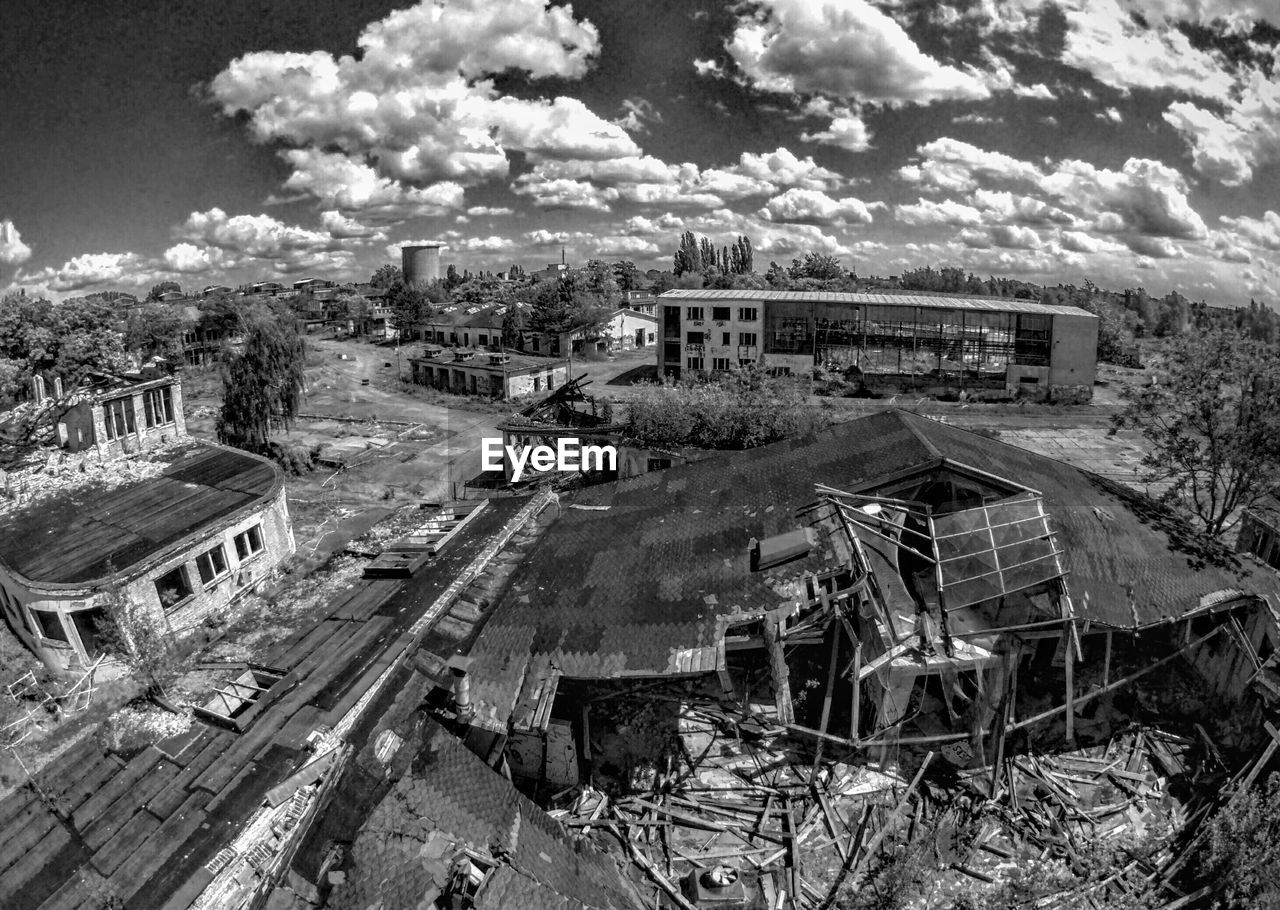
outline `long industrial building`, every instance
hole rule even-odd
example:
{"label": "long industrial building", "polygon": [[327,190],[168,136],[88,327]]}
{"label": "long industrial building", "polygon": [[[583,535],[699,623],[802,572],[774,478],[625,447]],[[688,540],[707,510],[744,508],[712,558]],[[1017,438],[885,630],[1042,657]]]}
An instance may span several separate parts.
{"label": "long industrial building", "polygon": [[725,371],[751,364],[778,373],[811,374],[819,365],[857,376],[871,389],[936,393],[959,390],[978,397],[1016,394],[1069,402],[1089,401],[1096,373],[1097,316],[1081,309],[1016,299],[936,295],[791,291],[676,289],[660,295],[662,340],[657,353],[659,374],[672,376]]}

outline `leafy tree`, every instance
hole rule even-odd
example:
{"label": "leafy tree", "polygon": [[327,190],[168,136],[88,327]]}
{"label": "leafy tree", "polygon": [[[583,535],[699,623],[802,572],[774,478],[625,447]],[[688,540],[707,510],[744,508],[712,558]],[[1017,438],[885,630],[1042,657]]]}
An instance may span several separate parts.
{"label": "leafy tree", "polygon": [[435,310],[435,304],[448,298],[441,282],[433,282],[425,286],[417,284],[411,285],[399,280],[387,290],[386,301],[392,311],[397,328],[403,330],[430,317]]}
{"label": "leafy tree", "polygon": [[19,293],[7,295],[0,303],[0,362],[6,365],[0,372],[0,394],[10,400],[21,397],[33,373],[61,377],[68,388],[74,386],[89,371],[119,371],[126,367],[127,361],[123,340],[118,327],[118,313],[110,304],[94,299],[69,300],[55,305],[47,300]]}
{"label": "leafy tree", "polygon": [[380,266],[370,278],[369,283],[373,288],[384,290],[388,289],[397,284],[403,284],[403,274],[400,268],[391,263]]}
{"label": "leafy tree", "polygon": [[108,563],[109,581],[105,589],[104,617],[97,621],[95,629],[100,649],[124,661],[134,675],[146,685],[149,693],[164,697],[168,686],[176,680],[181,671],[181,661],[162,612],[137,604],[122,587],[112,565]]}
{"label": "leafy tree", "polygon": [[628,404],[625,426],[626,435],[642,445],[673,446],[694,446],[719,449],[748,448],[813,431],[826,423],[826,413],[809,404],[803,390],[784,379],[772,378],[753,367],[715,376],[709,380],[684,380],[641,388]]}
{"label": "leafy tree", "polygon": [[794,260],[788,274],[792,280],[809,279],[824,281],[843,278],[845,273],[838,260],[832,255],[809,252],[804,255],[804,260]]}
{"label": "leafy tree", "polygon": [[159,301],[162,295],[170,291],[182,292],[181,286],[177,282],[171,281],[162,281],[152,287],[147,297],[147,301]]}
{"label": "leafy tree", "polygon": [[679,246],[673,258],[673,273],[676,279],[689,272],[703,272],[704,265],[698,241],[690,230],[682,234]]}
{"label": "leafy tree", "polygon": [[183,335],[193,322],[182,308],[156,303],[147,303],[128,312],[124,320],[123,343],[128,350],[139,351],[145,354],[162,356],[173,362],[181,363],[183,355]]}
{"label": "leafy tree", "polygon": [[223,406],[217,422],[217,433],[220,442],[260,453],[267,452],[269,436],[279,429],[289,427],[297,414],[305,384],[305,345],[296,319],[284,318],[256,318],[249,329],[242,352],[225,362],[223,375],[224,389]]}
{"label": "leafy tree", "polygon": [[1137,428],[1147,439],[1151,448],[1143,460],[1148,482],[1169,481],[1168,499],[1184,502],[1215,537],[1234,524],[1239,512],[1280,483],[1280,361],[1268,347],[1229,331],[1219,330],[1177,338],[1154,385],[1126,392],[1127,406],[1115,419],[1116,426]]}
{"label": "leafy tree", "polygon": [[1200,860],[1202,875],[1220,886],[1220,900],[1215,906],[1227,908],[1259,908],[1280,906],[1280,773],[1273,773],[1266,785],[1237,795],[1210,820],[1208,848]]}
{"label": "leafy tree", "polygon": [[752,243],[747,236],[743,235],[737,238],[731,247],[730,251],[727,271],[736,274],[749,274],[754,272]]}
{"label": "leafy tree", "polygon": [[508,349],[520,349],[522,336],[526,323],[524,311],[512,304],[502,318],[501,339],[502,347]]}
{"label": "leafy tree", "polygon": [[571,271],[559,277],[540,281],[529,287],[523,295],[530,305],[529,324],[533,330],[553,333],[564,332],[599,323],[607,313],[608,309],[602,296],[590,287],[592,279],[579,271]]}
{"label": "leafy tree", "polygon": [[459,274],[454,264],[450,263],[447,267],[444,282],[445,288],[450,291],[463,282],[463,278]]}
{"label": "leafy tree", "polygon": [[638,290],[641,286],[643,276],[633,261],[627,260],[613,262],[612,269],[613,278],[620,292]]}

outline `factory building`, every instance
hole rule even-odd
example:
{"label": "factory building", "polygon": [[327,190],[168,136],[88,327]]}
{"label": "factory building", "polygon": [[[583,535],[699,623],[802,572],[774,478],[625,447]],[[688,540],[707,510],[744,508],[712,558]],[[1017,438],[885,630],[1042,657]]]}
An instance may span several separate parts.
{"label": "factory building", "polygon": [[1016,299],[910,294],[677,289],[658,297],[662,339],[657,351],[658,373],[677,377],[691,373],[721,372],[749,365],[784,374],[811,374],[818,366],[860,379],[871,390],[948,394],[959,390],[977,398],[1016,395],[1070,402],[1090,401],[1096,370],[1097,317],[1081,309]]}
{"label": "factory building", "polygon": [[438,243],[407,245],[402,247],[402,272],[407,285],[427,284],[440,279],[440,252],[443,246]]}

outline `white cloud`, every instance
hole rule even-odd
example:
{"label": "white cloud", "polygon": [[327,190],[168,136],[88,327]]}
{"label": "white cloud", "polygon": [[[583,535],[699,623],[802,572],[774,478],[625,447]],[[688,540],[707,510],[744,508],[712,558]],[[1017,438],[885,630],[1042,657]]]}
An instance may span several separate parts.
{"label": "white cloud", "polygon": [[1123,122],[1123,118],[1117,107],[1108,107],[1103,111],[1095,114],[1096,118],[1108,120],[1115,123],[1119,123]]}
{"label": "white cloud", "polygon": [[947,137],[942,137],[918,147],[915,153],[921,161],[899,168],[898,175],[907,182],[917,184],[927,191],[968,191],[977,187],[979,178],[1002,181],[1037,183],[1042,177],[1040,170],[1034,165],[1001,153],[984,150],[969,143]]}
{"label": "white cloud", "polygon": [[870,224],[873,219],[871,209],[877,206],[883,207],[883,203],[868,204],[854,197],[833,198],[820,191],[794,188],[770,199],[759,213],[759,217],[778,222],[844,225],[849,224]]}
{"label": "white cloud", "polygon": [[1125,247],[1104,238],[1100,238],[1081,231],[1062,231],[1059,235],[1059,241],[1064,249],[1081,253],[1118,253],[1123,251]]}
{"label": "white cloud", "polygon": [[8,219],[0,220],[0,263],[8,265],[19,265],[31,258],[32,252],[31,248],[21,240],[20,234],[13,221]]}
{"label": "white cloud", "polygon": [[527,174],[517,179],[512,189],[515,194],[530,198],[533,204],[541,208],[564,209],[587,209],[605,212],[610,211],[610,203],[618,198],[618,189],[610,187],[600,187],[584,180],[562,179],[546,179],[534,174]]}
{"label": "white cloud", "polygon": [[1123,224],[1107,225],[1105,229],[1116,228],[1151,236],[1191,239],[1204,238],[1206,231],[1204,222],[1188,201],[1186,182],[1177,171],[1156,160],[1130,158],[1120,171],[1098,168],[1086,161],[1066,160],[1041,180],[1041,189],[1057,197],[1073,207],[1119,218]]}
{"label": "white cloud", "polygon": [[1070,213],[1030,196],[1016,194],[1006,191],[996,191],[979,188],[968,197],[971,204],[982,210],[989,220],[996,220],[1007,223],[1048,224],[1072,225],[1076,220]]}
{"label": "white cloud", "polygon": [[1235,217],[1221,216],[1220,221],[1232,228],[1241,235],[1250,243],[1256,247],[1269,250],[1280,250],[1280,214],[1272,210],[1268,210],[1261,219],[1244,216]]}
{"label": "white cloud", "polygon": [[1218,113],[1188,102],[1174,102],[1166,111],[1163,118],[1184,136],[1192,148],[1194,166],[1200,173],[1228,185],[1237,185],[1251,181],[1255,166],[1280,160],[1280,83],[1253,69],[1241,82],[1238,90]]}
{"label": "white cloud", "polygon": [[990,229],[989,234],[994,245],[999,247],[1021,249],[1039,249],[1042,243],[1036,231],[1030,228],[1016,225],[998,225]]}
{"label": "white cloud", "polygon": [[839,108],[831,111],[829,123],[825,129],[819,132],[803,132],[800,137],[802,141],[820,143],[840,148],[850,152],[863,152],[871,147],[869,131],[859,112],[849,108]]}
{"label": "white cloud", "polygon": [[924,103],[946,99],[981,99],[990,93],[974,74],[943,64],[923,53],[898,23],[865,0],[830,0],[820,4],[802,0],[767,0],[752,12],[741,14],[726,48],[749,83],[762,90],[789,94],[823,95],[848,101],[891,104]]}
{"label": "white cloud", "polygon": [[199,274],[233,266],[234,263],[224,250],[216,247],[200,246],[190,243],[181,243],[166,249],[162,256],[165,267],[173,272],[187,274]]}
{"label": "white cloud", "polygon": [[297,147],[282,154],[296,170],[286,188],[308,191],[341,211],[394,206],[451,208],[460,205],[460,188],[507,175],[508,153],[523,152],[536,160],[554,158],[601,160],[640,153],[624,129],[599,117],[576,98],[517,98],[501,94],[490,77],[513,68],[535,77],[580,78],[600,48],[596,27],[573,18],[572,8],[547,5],[543,0],[514,0],[498,4],[459,0],[448,5],[425,2],[368,25],[359,38],[360,57],[259,51],[236,59],[212,80],[210,92],[227,115],[246,110],[253,134],[261,141],[282,141]]}
{"label": "white cloud", "polygon": [[509,207],[477,206],[472,206],[465,211],[467,215],[473,217],[492,216],[490,217],[506,216],[510,216],[514,214],[514,210]]}
{"label": "white cloud", "polygon": [[69,260],[58,268],[48,267],[35,273],[19,274],[17,278],[18,283],[39,284],[58,292],[77,291],[103,285],[136,284],[137,273],[145,267],[143,258],[133,252],[115,253],[104,252],[80,255]]}
{"label": "white cloud", "polygon": [[902,204],[895,207],[894,211],[896,219],[908,225],[919,226],[945,224],[967,226],[980,226],[985,222],[982,213],[976,208],[951,200],[936,201],[920,198],[916,204]]}
{"label": "white cloud", "polygon": [[332,237],[336,239],[367,239],[371,241],[385,240],[385,235],[375,229],[365,225],[335,210],[321,212],[321,223],[323,228]]}
{"label": "white cloud", "polygon": [[1062,60],[1069,65],[1087,71],[1101,82],[1121,90],[1175,90],[1203,97],[1225,98],[1233,81],[1217,57],[1193,47],[1184,33],[1163,19],[1148,27],[1138,24],[1118,0],[1075,0],[1073,7],[1064,10],[1069,25]]}

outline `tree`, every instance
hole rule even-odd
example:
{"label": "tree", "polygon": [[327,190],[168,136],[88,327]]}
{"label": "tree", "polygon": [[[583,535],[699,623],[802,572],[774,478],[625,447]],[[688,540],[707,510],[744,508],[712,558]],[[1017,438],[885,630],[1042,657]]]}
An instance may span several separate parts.
{"label": "tree", "polygon": [[1239,512],[1280,483],[1280,360],[1264,345],[1224,329],[1177,338],[1155,384],[1123,393],[1128,400],[1125,410],[1114,418],[1117,427],[1135,427],[1151,445],[1142,461],[1148,482],[1168,482],[1167,499],[1183,502],[1215,537],[1234,524]]}
{"label": "tree", "polygon": [[679,246],[673,258],[673,274],[677,278],[689,272],[703,272],[704,265],[698,242],[691,230],[682,234]]}
{"label": "tree", "polygon": [[789,276],[792,280],[803,279],[812,279],[822,281],[844,278],[845,273],[838,260],[832,255],[807,252],[802,260],[794,260],[789,271]]}
{"label": "tree", "polygon": [[298,411],[305,382],[305,345],[296,320],[286,317],[255,319],[249,329],[243,350],[225,363],[223,376],[224,388],[223,406],[217,422],[217,434],[220,442],[259,453],[268,452],[268,440],[273,431],[290,426]]}
{"label": "tree", "polygon": [[192,322],[182,307],[175,307],[157,303],[145,303],[140,307],[129,310],[124,321],[124,345],[129,350],[165,357],[172,362],[181,362],[183,357],[183,334]]}
{"label": "tree", "polygon": [[434,304],[444,301],[448,296],[441,282],[436,281],[424,286],[419,284],[410,285],[401,280],[392,285],[387,291],[385,299],[393,314],[396,327],[402,332],[430,317],[435,309]]}
{"label": "tree", "polygon": [[633,261],[624,260],[613,263],[612,270],[614,280],[620,292],[626,292],[636,290],[640,288],[643,276]]}
{"label": "tree", "polygon": [[96,622],[98,645],[103,651],[124,661],[134,675],[146,685],[149,694],[165,697],[167,687],[175,681],[181,671],[181,662],[162,612],[137,603],[122,587],[113,566],[109,561],[107,567],[109,581],[104,590],[103,617]]}
{"label": "tree", "polygon": [[463,278],[459,274],[454,264],[450,263],[446,269],[446,275],[444,279],[445,289],[451,291],[457,286],[463,282]]}
{"label": "tree", "polygon": [[371,276],[369,283],[373,288],[386,290],[397,284],[403,283],[403,274],[400,268],[389,263],[382,266]]}
{"label": "tree", "polygon": [[168,292],[173,291],[182,292],[181,286],[176,282],[172,281],[162,281],[152,287],[147,296],[147,301],[156,301],[160,300],[162,295]]}
{"label": "tree", "polygon": [[1223,903],[1215,905],[1230,908],[1259,908],[1280,906],[1280,773],[1273,773],[1265,786],[1243,792],[1232,799],[1208,823],[1209,839],[1208,848],[1200,861],[1202,876],[1219,886]]}

